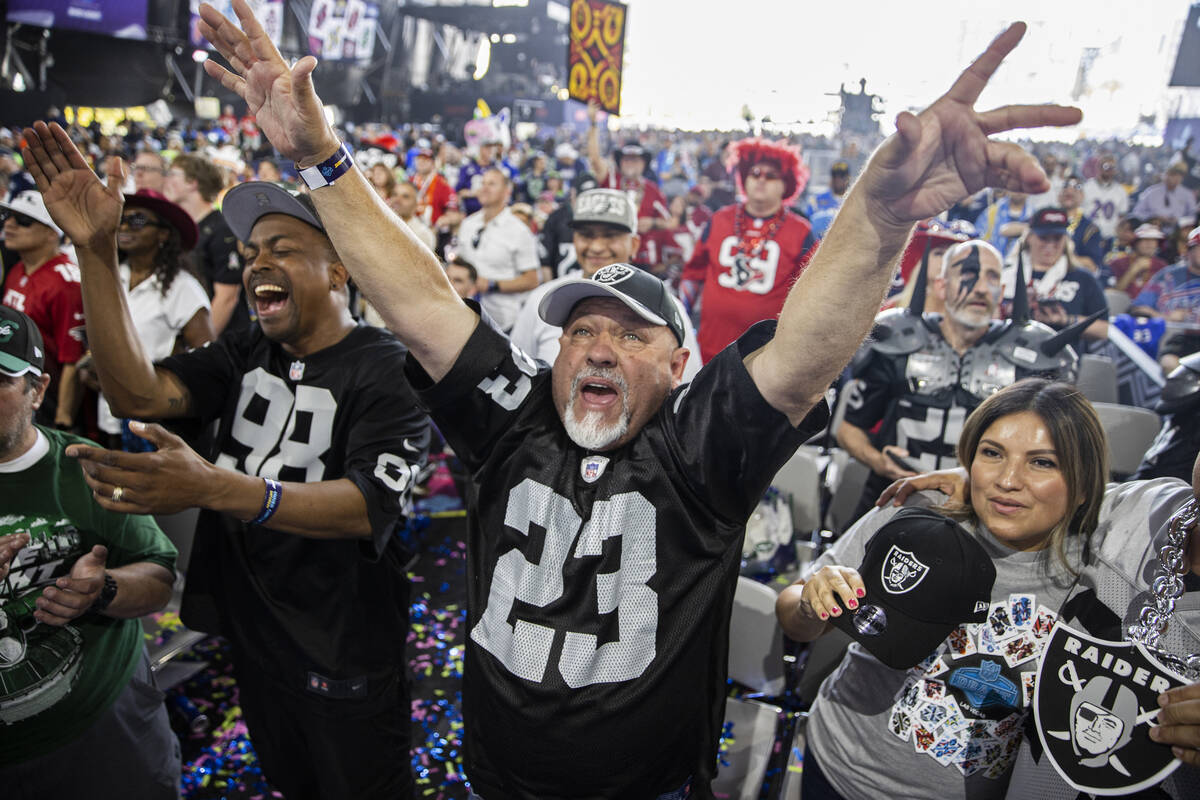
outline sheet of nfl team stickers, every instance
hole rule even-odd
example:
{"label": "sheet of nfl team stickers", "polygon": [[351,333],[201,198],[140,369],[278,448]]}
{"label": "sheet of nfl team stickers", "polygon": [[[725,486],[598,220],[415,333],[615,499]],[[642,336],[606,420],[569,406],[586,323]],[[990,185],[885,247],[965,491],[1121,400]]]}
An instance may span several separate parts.
{"label": "sheet of nfl team stickers", "polygon": [[889,720],[889,731],[945,768],[956,769],[966,777],[980,773],[994,779],[1005,775],[1019,750],[1024,717],[1033,703],[1038,659],[1057,620],[1054,611],[1039,605],[1035,594],[1011,594],[1007,600],[992,603],[986,622],[960,626],[931,654],[911,671],[895,698]]}

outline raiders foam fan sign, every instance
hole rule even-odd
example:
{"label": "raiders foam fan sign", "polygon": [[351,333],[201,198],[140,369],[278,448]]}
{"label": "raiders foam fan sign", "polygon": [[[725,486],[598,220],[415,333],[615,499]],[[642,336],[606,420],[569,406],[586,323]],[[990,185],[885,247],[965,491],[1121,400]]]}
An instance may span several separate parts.
{"label": "raiders foam fan sign", "polygon": [[1097,640],[1060,622],[1052,630],[1039,664],[1034,701],[1034,714],[1038,735],[1045,753],[1060,776],[1075,789],[1095,795],[1125,795],[1158,784],[1180,765],[1168,746],[1153,742],[1147,735],[1158,714],[1157,695],[1187,682],[1156,660],[1141,644]]}

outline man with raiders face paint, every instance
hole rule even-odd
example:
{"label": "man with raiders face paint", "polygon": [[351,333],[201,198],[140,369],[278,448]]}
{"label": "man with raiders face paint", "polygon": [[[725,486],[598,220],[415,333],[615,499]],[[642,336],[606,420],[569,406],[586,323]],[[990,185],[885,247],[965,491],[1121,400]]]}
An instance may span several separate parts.
{"label": "man with raiders face paint", "polygon": [[[836,433],[839,445],[872,470],[853,518],[867,512],[890,482],[903,477],[956,465],[955,450],[966,416],[988,396],[1024,377],[1040,376],[1073,382],[1078,358],[1070,346],[1082,328],[1077,325],[1057,334],[1047,326],[1028,319],[1027,306],[1014,306],[1013,320],[995,321],[1001,299],[1002,256],[989,244],[979,239],[959,243],[946,252],[942,276],[934,281],[934,291],[945,308],[945,315],[923,313],[927,264],[919,266],[910,307],[881,313],[871,338],[852,362],[845,417]],[[880,425],[874,436],[868,432]]]}
{"label": "man with raiders face paint", "polygon": [[242,30],[205,4],[201,31],[241,74],[206,61],[209,74],[246,98],[267,136],[311,178],[312,195],[334,242],[367,297],[410,349],[409,371],[445,435],[469,469],[468,639],[463,687],[466,769],[474,791],[484,798],[672,798],[710,795],[722,715],[729,617],[746,520],[775,473],[804,438],[828,418],[821,396],[870,326],[914,221],[939,212],[992,178],[1014,189],[1039,192],[1048,186],[1035,160],[1012,143],[988,142],[985,133],[1018,124],[1073,124],[1079,112],[1049,105],[975,114],[972,104],[1001,60],[1024,33],[1020,24],[998,37],[947,94],[919,116],[900,114],[897,133],[872,158],[776,322],[757,324],[703,368],[687,387],[678,386],[689,353],[681,345],[681,321],[661,282],[627,265],[612,265],[585,279],[560,284],[540,305],[543,320],[565,328],[553,368],[537,367],[454,293],[435,259],[389,214],[324,121],[311,79],[312,57],[288,67],[242,0],[234,1]]}
{"label": "man with raiders face paint", "polygon": [[429,425],[403,375],[404,349],[389,332],[355,323],[349,312],[346,270],[310,200],[263,181],[240,184],[225,195],[222,212],[244,246],[246,295],[255,299],[258,323],[250,332],[232,331],[204,348],[150,363],[134,331],[117,278],[115,236],[121,210],[120,177],[103,186],[59,126],[25,129],[26,157],[51,214],[76,244],[82,275],[84,307],[94,311],[89,336],[100,383],[115,413],[132,419],[189,418],[219,423],[208,461],[158,425],[133,422],[131,428],[158,448],[134,455],[72,444],[65,453],[80,460],[97,503],[112,512],[168,513],[195,506],[201,509],[181,613],[188,627],[225,636],[232,646],[242,711],[266,777],[289,798],[392,798],[412,795],[413,782],[408,763],[410,707],[404,660],[408,608],[407,555],[394,534],[408,508],[410,489],[428,446]]}

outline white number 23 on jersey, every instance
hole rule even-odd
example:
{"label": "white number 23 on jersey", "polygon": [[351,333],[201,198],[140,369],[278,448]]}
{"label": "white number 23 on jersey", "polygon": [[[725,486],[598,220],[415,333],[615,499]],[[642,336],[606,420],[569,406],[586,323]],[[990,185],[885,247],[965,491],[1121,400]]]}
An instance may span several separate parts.
{"label": "white number 23 on jersey", "polygon": [[527,478],[510,492],[504,524],[528,537],[531,523],[546,530],[540,564],[529,563],[518,548],[506,552],[497,560],[485,612],[470,633],[472,639],[494,656],[514,675],[538,683],[544,679],[557,629],[517,619],[512,625],[508,621],[516,601],[542,608],[563,597],[563,570],[567,558],[599,557],[605,539],[621,537],[621,555],[619,571],[595,575],[599,614],[618,613],[619,640],[598,645],[596,635],[566,630],[557,669],[570,688],[631,680],[639,677],[655,656],[658,615],[657,594],[646,584],[656,573],[655,508],[638,492],[623,493],[595,503],[592,516],[584,525],[568,499],[542,484]]}

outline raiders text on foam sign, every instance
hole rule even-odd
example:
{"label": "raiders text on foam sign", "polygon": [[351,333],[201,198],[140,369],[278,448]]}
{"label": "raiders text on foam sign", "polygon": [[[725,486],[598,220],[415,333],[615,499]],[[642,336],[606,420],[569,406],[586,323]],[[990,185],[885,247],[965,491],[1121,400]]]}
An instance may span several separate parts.
{"label": "raiders text on foam sign", "polygon": [[1063,779],[1080,791],[1098,795],[1121,795],[1136,792],[1159,783],[1179,765],[1168,746],[1151,741],[1148,733],[1158,714],[1157,696],[1186,682],[1158,661],[1140,644],[1099,640],[1059,622],[1052,629],[1039,663],[1034,700],[1035,723],[1044,752]]}

